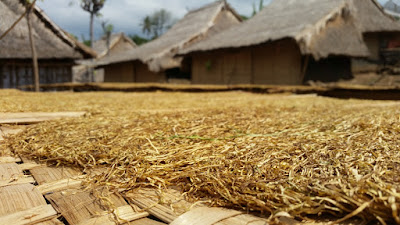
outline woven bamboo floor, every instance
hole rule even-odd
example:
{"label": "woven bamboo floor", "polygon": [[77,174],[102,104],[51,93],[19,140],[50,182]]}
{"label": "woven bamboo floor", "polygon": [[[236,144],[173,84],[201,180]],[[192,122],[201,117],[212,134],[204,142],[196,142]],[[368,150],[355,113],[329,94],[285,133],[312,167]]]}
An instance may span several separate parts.
{"label": "woven bamboo floor", "polygon": [[[113,195],[107,200],[112,203],[114,210],[112,211],[106,209],[93,194],[82,187],[81,174],[70,168],[54,168],[38,164],[23,158],[9,156],[0,158],[0,197],[1,201],[0,208],[0,224],[36,224],[51,225],[68,224],[72,225],[95,224],[122,224],[145,225],[159,225],[166,224],[181,225],[185,224],[212,225],[244,224],[261,225],[266,224],[266,220],[248,215],[238,211],[217,208],[197,207],[187,213],[167,207],[157,203],[155,190],[144,190],[139,193],[132,193],[124,196],[118,195]],[[166,197],[182,205],[190,204],[181,199],[180,195],[171,191]]]}

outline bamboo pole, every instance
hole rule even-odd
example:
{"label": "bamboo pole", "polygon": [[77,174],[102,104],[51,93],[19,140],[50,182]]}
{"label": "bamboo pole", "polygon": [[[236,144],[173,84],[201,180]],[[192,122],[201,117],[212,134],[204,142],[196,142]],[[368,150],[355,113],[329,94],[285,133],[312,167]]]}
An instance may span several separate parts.
{"label": "bamboo pole", "polygon": [[35,88],[35,92],[39,92],[40,91],[39,74],[38,61],[37,57],[37,53],[36,49],[33,35],[32,30],[31,18],[32,9],[36,1],[36,0],[27,8],[27,19],[29,34],[30,43],[32,55],[33,64],[34,84]]}
{"label": "bamboo pole", "polygon": [[31,9],[33,7],[37,0],[34,0],[32,4],[27,9],[12,25],[9,29],[8,29],[0,36],[0,40],[4,38],[19,22],[24,18],[30,8]]}

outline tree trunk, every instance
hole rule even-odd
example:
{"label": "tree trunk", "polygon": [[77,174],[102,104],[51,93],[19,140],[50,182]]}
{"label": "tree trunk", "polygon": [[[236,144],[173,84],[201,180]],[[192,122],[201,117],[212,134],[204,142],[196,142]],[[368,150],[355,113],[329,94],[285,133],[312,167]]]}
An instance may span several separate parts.
{"label": "tree trunk", "polygon": [[94,13],[91,13],[90,16],[90,41],[91,41],[90,45],[93,50],[94,44],[94,15],[95,17]]}
{"label": "tree trunk", "polygon": [[[90,14],[90,45],[93,50],[94,44],[94,17],[95,15],[92,11]],[[89,67],[88,74],[89,72],[89,82],[94,82],[94,70],[91,64]],[[93,58],[92,61],[93,62],[94,62]]]}
{"label": "tree trunk", "polygon": [[27,14],[27,20],[29,35],[31,51],[32,52],[33,68],[34,80],[35,92],[39,92],[40,91],[39,72],[37,56],[36,47],[35,48],[35,43],[32,31],[31,17],[33,5],[29,8]]}

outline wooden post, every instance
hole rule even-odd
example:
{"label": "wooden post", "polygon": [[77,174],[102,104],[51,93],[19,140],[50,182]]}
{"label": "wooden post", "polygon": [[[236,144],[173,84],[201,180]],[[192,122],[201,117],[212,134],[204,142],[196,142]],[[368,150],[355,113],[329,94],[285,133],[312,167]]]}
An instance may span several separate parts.
{"label": "wooden post", "polygon": [[27,10],[27,19],[29,34],[30,43],[32,55],[33,65],[34,83],[35,88],[35,92],[39,92],[40,91],[39,70],[38,65],[37,54],[34,39],[33,35],[32,30],[31,18],[30,17],[32,12],[33,4],[35,4],[35,1]]}

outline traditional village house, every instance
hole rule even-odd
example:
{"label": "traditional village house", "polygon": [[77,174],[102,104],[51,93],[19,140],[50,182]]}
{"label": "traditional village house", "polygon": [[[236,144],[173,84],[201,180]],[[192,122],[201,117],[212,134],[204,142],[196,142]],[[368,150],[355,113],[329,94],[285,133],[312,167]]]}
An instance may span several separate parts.
{"label": "traditional village house", "polygon": [[308,80],[318,80],[326,82],[335,81],[352,77],[352,58],[364,57],[373,59],[378,57],[382,42],[382,38],[393,38],[400,30],[400,25],[391,17],[385,14],[383,10],[375,0],[274,0],[258,14],[253,18],[232,29],[227,30],[208,39],[182,50],[179,55],[186,55],[186,60],[192,60],[192,83],[197,84],[272,84],[299,85]]}
{"label": "traditional village house", "polygon": [[[35,6],[32,12],[32,30],[38,57],[40,82],[42,84],[72,82],[72,67],[77,59],[91,58],[95,56],[94,52],[87,48],[70,36],[51,21],[48,17],[39,7]],[[21,86],[33,84],[32,56],[29,38],[27,21],[24,17],[0,42],[0,88],[15,88]],[[0,34],[3,34],[25,12],[25,7],[19,0],[0,0]]]}
{"label": "traditional village house", "polygon": [[[97,60],[100,60],[107,56],[111,57],[117,54],[137,48],[136,42],[135,44],[132,39],[127,36],[123,33],[117,33],[111,35],[108,41],[107,36],[103,36],[101,39],[94,42],[93,50],[97,53]],[[89,77],[89,67],[93,65],[92,60],[81,60],[77,63],[81,65],[79,65],[74,67],[74,81],[79,82],[86,81]],[[99,68],[94,71],[94,75],[93,80],[95,82],[104,82],[104,69]]]}
{"label": "traditional village house", "polygon": [[190,74],[191,65],[184,62],[182,62],[182,58],[173,58],[179,50],[218,33],[233,26],[237,25],[242,21],[241,16],[236,13],[225,1],[217,1],[196,10],[190,11],[184,18],[179,21],[167,32],[157,39],[135,49],[114,56],[106,57],[98,62],[98,66],[105,68],[105,82],[167,82],[169,74]]}

